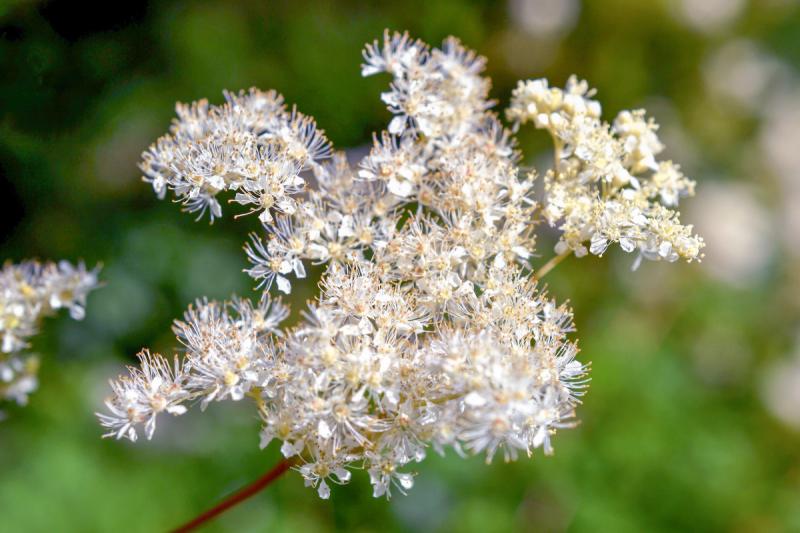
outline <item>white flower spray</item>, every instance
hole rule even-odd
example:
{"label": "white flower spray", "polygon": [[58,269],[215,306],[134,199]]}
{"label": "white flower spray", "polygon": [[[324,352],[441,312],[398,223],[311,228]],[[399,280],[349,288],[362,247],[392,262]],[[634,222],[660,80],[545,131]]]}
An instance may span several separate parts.
{"label": "white flower spray", "polygon": [[[535,172],[521,173],[514,137],[493,112],[483,59],[451,37],[437,50],[404,34],[389,34],[365,48],[362,75],[389,73],[393,83],[381,97],[395,117],[375,139],[371,152],[353,169],[309,118],[286,106],[276,92],[225,93],[226,104],[216,107],[205,101],[180,106],[170,132],[145,152],[142,170],[160,198],[170,189],[189,211],[222,216],[218,195],[227,190],[265,225],[266,237],[253,236],[245,251],[253,265],[247,271],[265,290],[259,303],[198,301],[173,328],[186,351],[173,362],[144,350],[140,367],[114,382],[107,413],[98,415],[109,436],[135,440],[140,430],[150,439],[158,413],[182,414],[193,402],[251,399],[262,418],[261,447],[279,440],[282,452],[322,498],[329,498],[331,484],[346,485],[355,469],[367,470],[376,498],[412,489],[412,464],[422,461],[430,449],[514,460],[539,448],[549,455],[556,430],[570,427],[587,382],[587,366],[578,361],[571,310],[554,302],[536,285],[540,277],[567,255],[603,254],[612,242],[641,259],[699,260],[703,243],[672,209],[695,188],[673,163],[655,159],[662,149],[655,124],[640,111],[622,112],[611,125],[601,121],[601,108],[586,83],[571,78],[565,90],[548,87],[546,80],[520,82],[507,113],[515,128],[528,122],[551,133],[555,146],[555,167],[544,175],[545,197],[534,198]],[[278,329],[289,310],[268,291],[290,292],[293,278],[304,278],[307,263],[326,264],[318,295],[296,328]],[[529,262],[536,253],[536,230],[545,222],[561,232],[554,259],[536,271]]]}
{"label": "white flower spray", "polygon": [[37,374],[39,366],[39,358],[28,351],[30,338],[38,332],[42,318],[55,315],[58,310],[66,308],[73,319],[79,320],[84,317],[87,294],[98,286],[97,274],[100,269],[87,270],[81,262],[76,267],[65,261],[59,263],[28,261],[15,265],[7,262],[0,271],[0,401],[8,401],[23,405],[27,403],[29,394],[36,390],[38,385]]}

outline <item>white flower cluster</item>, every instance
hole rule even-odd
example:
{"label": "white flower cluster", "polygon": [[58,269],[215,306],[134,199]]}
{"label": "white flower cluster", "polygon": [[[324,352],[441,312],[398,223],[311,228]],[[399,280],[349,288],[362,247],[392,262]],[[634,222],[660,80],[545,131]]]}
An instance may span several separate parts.
{"label": "white flower cluster", "polygon": [[0,334],[2,338],[0,345],[0,401],[14,401],[21,405],[27,404],[28,395],[37,388],[38,357],[25,351],[29,346],[28,340],[37,333],[42,317],[54,315],[59,309],[67,308],[71,317],[77,320],[84,318],[87,293],[98,286],[97,268],[88,272],[82,263],[74,266],[64,260],[57,264],[28,261],[17,265],[6,263],[0,272]]}
{"label": "white flower cluster", "polygon": [[317,129],[315,122],[295,109],[288,111],[281,96],[274,91],[266,92],[253,89],[237,94],[225,92],[226,104],[212,107],[207,100],[175,106],[178,118],[174,120],[169,134],[162,137],[145,152],[140,167],[144,173],[144,180],[151,183],[158,197],[162,199],[170,188],[189,212],[199,212],[200,218],[208,209],[212,221],[221,215],[221,207],[216,197],[219,192],[226,190],[236,191],[234,202],[251,207],[251,212],[260,212],[259,218],[266,223],[272,221],[271,210],[287,214],[295,213],[296,203],[293,195],[305,189],[305,182],[299,173],[316,166],[330,154],[330,146],[322,131]]}
{"label": "white flower cluster", "polygon": [[[266,238],[254,236],[245,249],[253,265],[248,271],[265,289],[257,307],[242,299],[230,303],[198,302],[174,328],[187,353],[173,363],[146,351],[140,354],[141,366],[113,383],[107,414],[98,415],[109,436],[135,440],[141,425],[150,439],[158,413],[183,414],[187,402],[252,399],[263,421],[262,447],[277,439],[306,482],[327,499],[331,484],[347,484],[354,468],[368,471],[375,497],[408,490],[414,482],[408,465],[422,460],[429,449],[493,457],[500,452],[509,461],[540,448],[549,455],[554,432],[574,424],[574,412],[587,383],[587,366],[578,361],[571,310],[552,301],[537,285],[537,274],[530,266],[538,223],[553,211],[555,176],[545,204],[534,200],[534,173],[521,173],[512,135],[489,110],[489,80],[480,75],[485,61],[450,37],[439,50],[401,34],[385,34],[383,42],[366,46],[363,75],[388,72],[394,79],[383,99],[395,115],[386,131],[375,137],[372,151],[353,169],[340,152],[319,163],[318,143],[298,143],[294,128],[264,127],[287,120],[282,106],[234,104],[264,94],[254,90],[215,112],[206,112],[207,103],[190,107],[203,125],[177,145],[192,158],[194,138],[211,139],[228,153],[241,153],[249,143],[267,143],[273,160],[293,161],[298,146],[304,146],[309,161],[258,177],[267,188],[292,181],[305,169],[317,185],[299,195],[264,205]],[[582,155],[563,155],[560,166],[575,165],[574,186],[562,188],[570,203],[588,201],[589,188],[599,181],[616,194],[624,187],[616,178],[606,179],[605,171],[635,181],[630,171],[652,165],[646,151],[660,147],[639,113],[620,118],[613,132],[632,140],[606,146],[563,140],[560,145]],[[288,294],[292,276],[303,279],[306,263],[326,264],[318,295],[297,327],[278,329],[289,310],[267,295],[272,286]],[[674,166],[666,165],[648,183],[631,190],[652,190],[667,203],[687,189]],[[586,89],[578,88],[549,114],[561,117],[599,115],[599,106],[585,99]],[[211,198],[224,188],[244,188],[237,172],[217,172],[227,185],[197,190]],[[619,216],[639,219],[633,204],[619,198]],[[185,175],[174,165],[164,183],[179,184]],[[569,135],[613,133],[596,124],[594,133],[576,128]],[[180,136],[188,115],[185,111],[169,142]],[[233,122],[240,137],[218,134]],[[231,121],[238,109],[247,109],[247,120]],[[650,204],[641,215],[656,220]],[[530,118],[517,109],[515,121]],[[179,197],[190,189],[174,186]],[[181,168],[200,163],[184,159]],[[268,102],[283,101],[272,92]]]}
{"label": "white flower cluster", "polygon": [[548,222],[561,231],[561,239],[556,248],[557,253],[593,254],[602,255],[611,243],[617,242],[625,252],[639,252],[633,267],[637,267],[642,259],[675,261],[680,258],[692,261],[702,258],[703,239],[693,234],[692,226],[682,226],[674,209],[680,198],[694,194],[694,182],[685,177],[678,166],[669,161],[657,162],[656,157],[664,148],[656,134],[658,127],[652,119],[646,120],[644,110],[621,111],[611,125],[600,120],[601,107],[587,83],[571,77],[564,90],[549,87],[546,79],[522,81],[514,91],[507,115],[517,126],[528,122],[551,133],[556,149],[555,167],[545,177],[546,198],[543,213]]}

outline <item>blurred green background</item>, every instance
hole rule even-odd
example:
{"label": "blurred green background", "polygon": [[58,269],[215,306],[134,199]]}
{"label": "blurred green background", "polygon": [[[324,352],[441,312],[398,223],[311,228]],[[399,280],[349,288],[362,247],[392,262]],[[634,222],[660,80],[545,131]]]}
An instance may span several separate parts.
{"label": "blurred green background", "polygon": [[[256,219],[232,220],[230,208],[217,224],[197,223],[140,181],[136,165],[141,151],[168,128],[175,102],[207,97],[219,103],[222,89],[275,88],[317,120],[338,147],[360,147],[389,120],[378,96],[388,79],[359,78],[360,49],[387,28],[406,29],[433,44],[452,33],[488,58],[494,97],[504,104],[518,79],[546,76],[559,86],[573,72],[597,86],[607,119],[623,108],[646,107],[659,121],[668,152],[698,184],[698,197],[688,202],[683,214],[709,242],[702,265],[647,264],[631,274],[631,257],[616,250],[603,259],[569,260],[547,278],[553,294],[574,304],[583,360],[592,361],[592,386],[579,413],[582,424],[555,437],[556,455],[507,464],[431,456],[419,466],[415,489],[406,497],[374,501],[364,473],[323,502],[291,474],[210,525],[208,531],[800,531],[800,114],[800,5],[794,0],[559,0],[358,2],[124,2],[101,11],[69,2],[4,1],[0,2],[0,167],[2,171],[2,259],[61,258],[103,263],[105,287],[90,296],[86,320],[76,323],[63,316],[49,321],[34,346],[44,356],[40,390],[0,424],[0,531],[157,531],[177,525],[258,476],[276,461],[278,451],[258,451],[258,422],[250,406],[219,403],[200,416],[161,419],[156,440],[135,444],[102,440],[93,414],[108,391],[107,384],[143,345],[168,353],[176,346],[169,325],[195,297],[253,293],[241,247]],[[547,139],[529,131],[519,136],[530,163],[546,158]],[[314,293],[310,288],[293,295],[296,310]],[[552,254],[545,244],[540,262]]]}

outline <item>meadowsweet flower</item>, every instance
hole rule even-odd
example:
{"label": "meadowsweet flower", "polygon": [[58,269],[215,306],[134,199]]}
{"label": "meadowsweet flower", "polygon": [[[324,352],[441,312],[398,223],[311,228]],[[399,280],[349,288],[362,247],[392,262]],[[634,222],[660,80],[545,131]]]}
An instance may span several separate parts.
{"label": "meadowsweet flower", "polygon": [[[535,192],[536,172],[521,172],[514,136],[490,109],[489,80],[481,75],[486,61],[451,37],[437,50],[404,34],[387,34],[364,50],[363,75],[386,73],[393,78],[382,98],[393,115],[385,131],[375,135],[371,151],[353,169],[341,152],[332,152],[311,120],[289,112],[275,92],[225,93],[228,103],[218,109],[204,101],[181,107],[164,151],[157,146],[145,154],[144,168],[157,193],[171,188],[190,210],[215,203],[217,192],[236,189],[235,202],[256,206],[267,237],[253,235],[245,250],[252,265],[247,271],[265,292],[259,304],[198,301],[173,328],[186,352],[173,367],[159,356],[142,355],[142,367],[113,383],[108,414],[98,415],[113,437],[135,439],[141,426],[150,439],[158,413],[181,414],[190,403],[252,400],[262,421],[261,447],[279,440],[281,452],[322,499],[330,497],[331,484],[348,484],[354,469],[366,470],[376,497],[408,492],[414,485],[413,465],[424,460],[429,450],[512,460],[535,453],[552,454],[554,434],[576,423],[575,413],[587,385],[588,365],[579,361],[571,309],[552,300],[536,282],[547,270],[532,268],[538,226],[544,221],[562,230],[559,252],[602,254],[612,242],[649,259],[699,259],[703,241],[679,222],[672,208],[695,187],[676,165],[655,159],[662,149],[655,123],[639,111],[621,113],[611,126],[600,121],[601,109],[587,83],[571,77],[565,90],[550,87],[545,80],[522,82],[516,92],[507,116],[518,126],[529,121],[553,134],[557,165],[544,176],[546,195],[539,199]],[[294,279],[304,279],[307,262],[325,266],[318,294],[295,327],[279,329],[289,310],[268,296],[272,288],[288,294]],[[185,169],[198,167],[198,157],[214,161],[210,172],[187,175]],[[297,195],[302,181],[313,175],[314,186]]]}
{"label": "meadowsweet flower", "polygon": [[514,91],[507,115],[517,126],[530,122],[551,134],[556,148],[556,161],[553,169],[544,176],[546,193],[544,215],[550,225],[562,231],[556,249],[558,253],[574,252],[576,256],[604,254],[611,243],[617,243],[625,252],[637,252],[634,268],[644,259],[674,261],[681,258],[691,261],[702,258],[703,239],[695,234],[691,225],[681,225],[676,207],[680,198],[694,194],[694,182],[685,177],[672,161],[657,161],[656,156],[664,149],[656,133],[659,126],[651,119],[646,119],[644,110],[621,111],[611,126],[600,119],[601,108],[585,81],[571,77],[564,90],[549,87],[546,80],[521,81]]}
{"label": "meadowsweet flower", "polygon": [[61,309],[67,308],[72,319],[80,320],[84,317],[87,294],[98,286],[97,274],[99,269],[87,270],[82,262],[75,266],[65,261],[57,263],[40,263],[36,261],[28,261],[15,265],[7,262],[0,272],[0,372],[0,400],[13,401],[21,405],[27,403],[28,395],[38,387],[37,374],[40,359],[28,352],[30,338],[38,332],[42,318],[56,314]]}
{"label": "meadowsweet flower", "polygon": [[201,218],[208,210],[211,220],[222,215],[217,195],[224,190],[236,191],[234,202],[251,207],[250,213],[259,212],[262,222],[270,222],[272,209],[290,214],[296,209],[295,196],[306,187],[301,171],[315,167],[330,155],[330,146],[322,131],[317,128],[313,120],[294,109],[287,110],[282,96],[273,91],[267,92],[252,89],[237,94],[225,92],[226,103],[220,106],[210,105],[207,100],[175,106],[178,118],[174,120],[169,134],[162,137],[145,152],[140,166],[146,182],[150,182],[160,199],[171,189],[189,212],[197,212]]}
{"label": "meadowsweet flower", "polygon": [[135,442],[138,438],[137,425],[143,424],[146,437],[151,438],[156,428],[157,415],[162,412],[178,415],[186,412],[186,407],[180,404],[189,396],[183,386],[185,375],[177,356],[173,368],[167,359],[159,354],[152,354],[146,349],[138,354],[140,367],[129,367],[130,375],[110,383],[114,394],[105,402],[110,414],[99,414],[100,423],[110,431],[103,436],[125,437]]}

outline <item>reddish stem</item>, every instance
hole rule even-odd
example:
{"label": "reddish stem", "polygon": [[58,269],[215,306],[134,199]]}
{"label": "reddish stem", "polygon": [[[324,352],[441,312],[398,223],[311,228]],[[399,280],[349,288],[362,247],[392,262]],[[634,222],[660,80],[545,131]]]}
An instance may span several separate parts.
{"label": "reddish stem", "polygon": [[183,525],[173,530],[173,533],[183,533],[191,531],[204,524],[223,512],[248,498],[262,490],[273,481],[278,478],[293,466],[294,461],[290,459],[283,459],[276,466],[252,483],[233,494],[214,507],[205,512]]}

